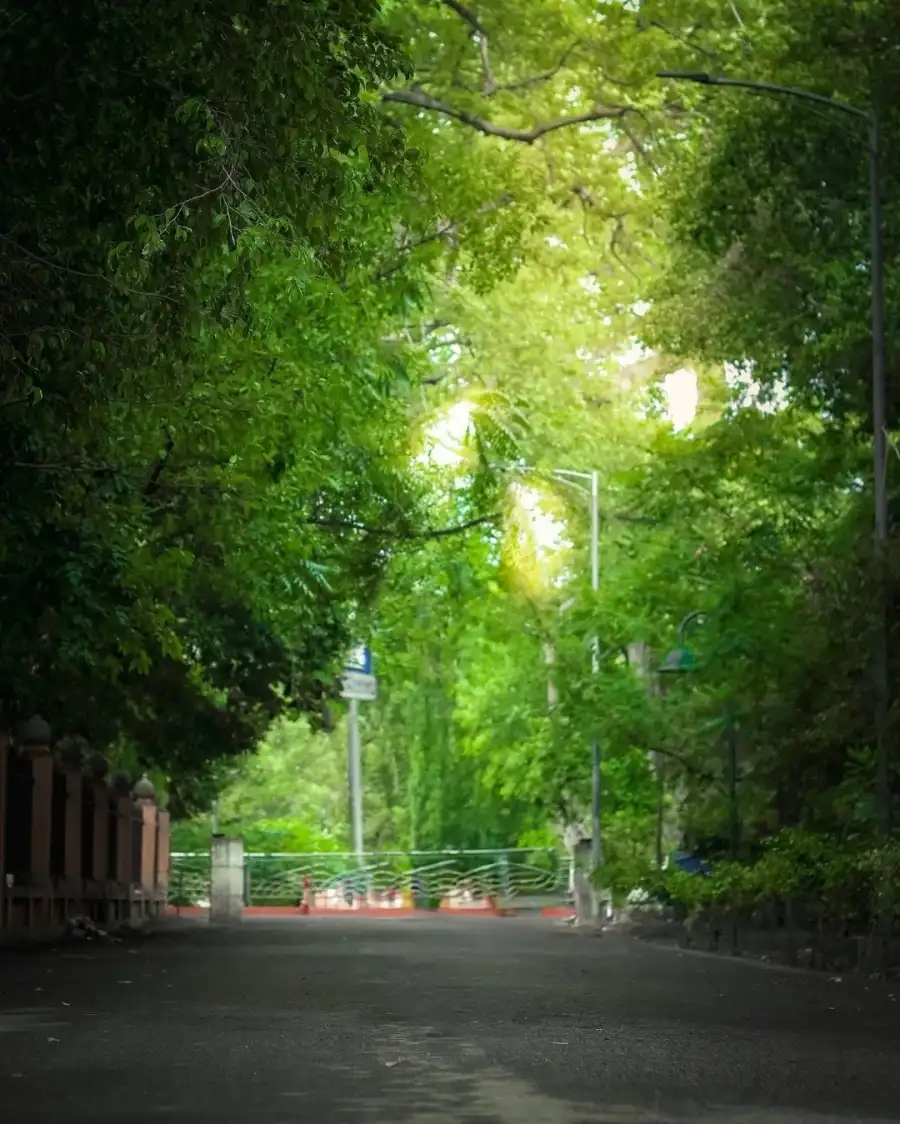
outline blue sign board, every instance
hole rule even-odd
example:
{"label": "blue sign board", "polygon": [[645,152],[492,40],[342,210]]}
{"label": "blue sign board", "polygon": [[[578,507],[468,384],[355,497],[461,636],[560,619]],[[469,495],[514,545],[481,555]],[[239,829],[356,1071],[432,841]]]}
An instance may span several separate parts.
{"label": "blue sign board", "polygon": [[345,669],[349,671],[359,672],[368,675],[372,675],[372,665],[371,650],[366,646],[357,646],[351,653],[345,664]]}

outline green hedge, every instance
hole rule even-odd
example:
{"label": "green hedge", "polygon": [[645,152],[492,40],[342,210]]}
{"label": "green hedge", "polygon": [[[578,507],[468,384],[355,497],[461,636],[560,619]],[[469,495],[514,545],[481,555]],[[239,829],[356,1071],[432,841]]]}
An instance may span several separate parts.
{"label": "green hedge", "polygon": [[[747,910],[770,902],[802,903],[820,917],[865,923],[886,910],[895,924],[900,918],[900,840],[892,839],[886,842],[858,837],[838,842],[833,838],[796,829],[781,832],[766,842],[761,856],[754,864],[726,861],[713,864],[710,875],[690,874],[675,868],[663,871],[646,870],[643,877],[631,880],[631,887],[664,897],[689,911],[717,906],[729,910]],[[603,881],[625,881],[619,871],[610,875],[604,870]]]}

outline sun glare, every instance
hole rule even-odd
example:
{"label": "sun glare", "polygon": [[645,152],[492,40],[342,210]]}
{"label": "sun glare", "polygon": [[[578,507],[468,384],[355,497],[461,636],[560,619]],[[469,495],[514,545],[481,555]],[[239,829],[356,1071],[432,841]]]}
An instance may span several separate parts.
{"label": "sun glare", "polygon": [[463,459],[463,446],[471,425],[472,408],[470,403],[464,400],[449,406],[438,419],[426,432],[423,452],[418,459],[426,463],[443,467],[450,467],[460,464]]}

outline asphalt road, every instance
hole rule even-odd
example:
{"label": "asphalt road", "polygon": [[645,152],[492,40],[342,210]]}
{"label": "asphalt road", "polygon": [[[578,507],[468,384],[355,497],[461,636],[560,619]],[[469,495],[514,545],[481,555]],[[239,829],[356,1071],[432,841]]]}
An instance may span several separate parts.
{"label": "asphalt road", "polygon": [[204,922],[186,923],[129,942],[102,947],[77,945],[0,956],[0,1122],[4,1124],[173,1121],[245,1124],[368,1122],[375,1124],[637,1124],[648,1121],[725,1122],[729,1124],[900,1120],[900,988],[860,979],[834,980],[670,951],[621,938],[583,936],[545,921],[482,918],[314,919],[247,920],[239,931],[213,930]]}

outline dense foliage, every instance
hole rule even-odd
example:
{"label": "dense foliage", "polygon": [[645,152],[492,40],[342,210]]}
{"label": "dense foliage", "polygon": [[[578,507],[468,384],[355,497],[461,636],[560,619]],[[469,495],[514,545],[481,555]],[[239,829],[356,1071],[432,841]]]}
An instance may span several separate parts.
{"label": "dense foliage", "polygon": [[[36,710],[123,760],[158,766],[180,811],[204,805],[218,784],[223,816],[332,847],[346,843],[343,728],[332,679],[350,639],[372,638],[380,700],[363,708],[368,844],[382,847],[489,847],[552,841],[589,814],[591,738],[603,751],[606,882],[624,890],[678,845],[721,862],[703,893],[744,900],[791,888],[790,863],[816,866],[819,889],[875,879],[874,824],[869,273],[866,139],[853,117],[793,101],[657,79],[658,69],[701,70],[794,86],[879,112],[883,139],[889,360],[897,353],[897,17],[887,0],[596,3],[591,0],[264,3],[173,7],[95,3],[0,7],[0,110],[6,151],[0,173],[0,292],[3,687],[8,721]],[[589,588],[587,498],[554,469],[600,474],[600,591]],[[693,612],[694,675],[656,676],[683,618]],[[295,722],[298,709],[339,725],[330,737]],[[840,878],[821,855],[849,856]],[[881,908],[868,889],[859,915]],[[592,637],[603,658],[591,674]]]}
{"label": "dense foliage", "polygon": [[405,65],[394,44],[371,27],[375,8],[366,4],[121,5],[97,3],[5,5],[0,14],[0,101],[4,155],[0,179],[0,355],[3,361],[2,452],[3,692],[7,722],[40,710],[58,731],[83,733],[98,748],[160,766],[186,782],[213,759],[250,747],[285,705],[318,708],[332,663],[348,641],[348,608],[368,596],[384,560],[384,536],[415,534],[420,518],[406,463],[406,393],[417,363],[383,335],[409,296],[402,285],[376,284],[371,258],[389,240],[400,202],[416,177],[402,137],[382,121],[373,92]]}

